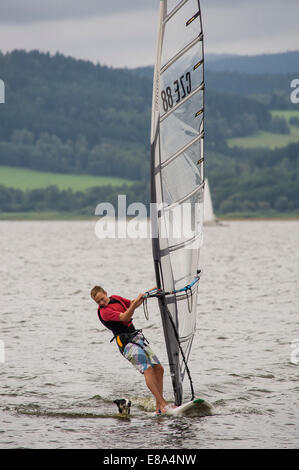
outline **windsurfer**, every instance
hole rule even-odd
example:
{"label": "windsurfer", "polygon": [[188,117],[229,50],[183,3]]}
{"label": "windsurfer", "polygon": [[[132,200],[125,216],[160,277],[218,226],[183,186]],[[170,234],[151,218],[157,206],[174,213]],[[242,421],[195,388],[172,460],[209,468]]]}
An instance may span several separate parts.
{"label": "windsurfer", "polygon": [[147,341],[140,330],[136,330],[133,324],[132,319],[135,309],[139,307],[143,301],[143,294],[139,294],[136,299],[131,301],[122,297],[115,295],[108,297],[106,292],[101,286],[95,286],[91,291],[91,297],[98,305],[98,315],[99,319],[104,326],[112,331],[114,335],[113,339],[116,339],[117,344],[122,355],[144,376],[146,384],[149,389],[154,396],[156,401],[156,413],[158,414],[166,412],[168,404],[163,396],[163,381],[164,369],[157,357],[149,346]]}

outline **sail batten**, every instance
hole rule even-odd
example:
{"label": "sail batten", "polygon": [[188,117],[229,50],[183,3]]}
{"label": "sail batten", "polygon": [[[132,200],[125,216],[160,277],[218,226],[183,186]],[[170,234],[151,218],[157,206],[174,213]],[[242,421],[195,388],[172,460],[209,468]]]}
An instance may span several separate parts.
{"label": "sail batten", "polygon": [[176,405],[180,405],[184,398],[184,379],[187,371],[193,395],[193,388],[188,363],[196,327],[199,258],[202,241],[204,181],[204,60],[202,24],[199,0],[161,0],[157,54],[154,78],[152,116],[151,149],[151,202],[159,206],[152,216],[153,233],[157,234],[152,243],[157,286],[160,293],[158,298],[175,400]]}
{"label": "sail batten", "polygon": [[192,41],[182,50],[178,53],[167,63],[163,66],[161,70],[161,74],[163,73],[172,65],[178,60],[195,45],[199,42],[203,40],[203,35],[199,35],[197,38]]}
{"label": "sail batten", "polygon": [[167,160],[162,163],[161,164],[161,169],[165,168],[165,167],[178,157],[194,144],[198,142],[199,140],[203,138],[203,130],[200,135],[194,138],[192,141],[185,145],[186,146],[182,148],[171,157]]}
{"label": "sail batten", "polygon": [[164,20],[164,24],[172,18],[180,9],[183,5],[189,1],[187,0],[182,0],[168,15]]}
{"label": "sail batten", "polygon": [[175,206],[176,207],[189,199],[193,196],[197,194],[198,192],[202,191],[203,187],[204,187],[204,183],[201,184],[201,185],[197,187],[190,193],[186,195],[182,198],[180,200],[176,201],[172,204],[165,207],[165,212],[168,211],[172,210]]}

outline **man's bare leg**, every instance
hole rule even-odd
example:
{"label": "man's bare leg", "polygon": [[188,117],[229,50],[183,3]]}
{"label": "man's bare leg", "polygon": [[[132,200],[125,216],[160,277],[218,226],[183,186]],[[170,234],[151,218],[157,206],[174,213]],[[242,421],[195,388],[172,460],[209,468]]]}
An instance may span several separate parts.
{"label": "man's bare leg", "polygon": [[160,364],[158,364],[153,367],[153,371],[155,375],[156,383],[159,390],[161,396],[163,396],[163,383],[164,369],[162,365]]}
{"label": "man's bare leg", "polygon": [[148,367],[144,373],[146,384],[149,389],[155,397],[156,401],[156,411],[157,413],[160,409],[163,413],[167,404],[163,396],[163,375],[164,371],[162,366],[158,365],[153,366],[155,367]]}

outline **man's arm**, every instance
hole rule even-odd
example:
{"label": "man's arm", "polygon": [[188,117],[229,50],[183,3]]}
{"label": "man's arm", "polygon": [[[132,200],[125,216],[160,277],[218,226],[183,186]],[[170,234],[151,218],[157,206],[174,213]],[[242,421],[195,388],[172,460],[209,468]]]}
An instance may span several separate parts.
{"label": "man's arm", "polygon": [[143,295],[145,294],[139,294],[137,298],[133,300],[128,308],[125,312],[120,313],[119,320],[123,322],[127,322],[130,321],[134,313],[135,309],[139,307],[143,302]]}

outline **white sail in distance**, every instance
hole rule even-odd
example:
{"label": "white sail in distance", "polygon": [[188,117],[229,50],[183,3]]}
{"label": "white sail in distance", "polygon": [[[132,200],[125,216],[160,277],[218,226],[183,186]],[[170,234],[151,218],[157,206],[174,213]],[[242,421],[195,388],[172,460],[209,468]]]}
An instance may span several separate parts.
{"label": "white sail in distance", "polygon": [[152,213],[153,253],[157,285],[162,295],[158,297],[176,405],[180,405],[184,397],[183,382],[187,372],[190,380],[192,393],[194,396],[190,373],[187,365],[196,326],[199,257],[202,237],[203,216],[204,180],[204,58],[202,22],[199,0],[161,0],[157,53],[154,77],[152,115],[151,146],[151,202],[156,205],[157,210]]}
{"label": "white sail in distance", "polygon": [[204,196],[204,224],[205,224],[209,225],[218,223],[218,219],[216,217],[214,213],[213,206],[210,189],[207,177],[205,181]]}

